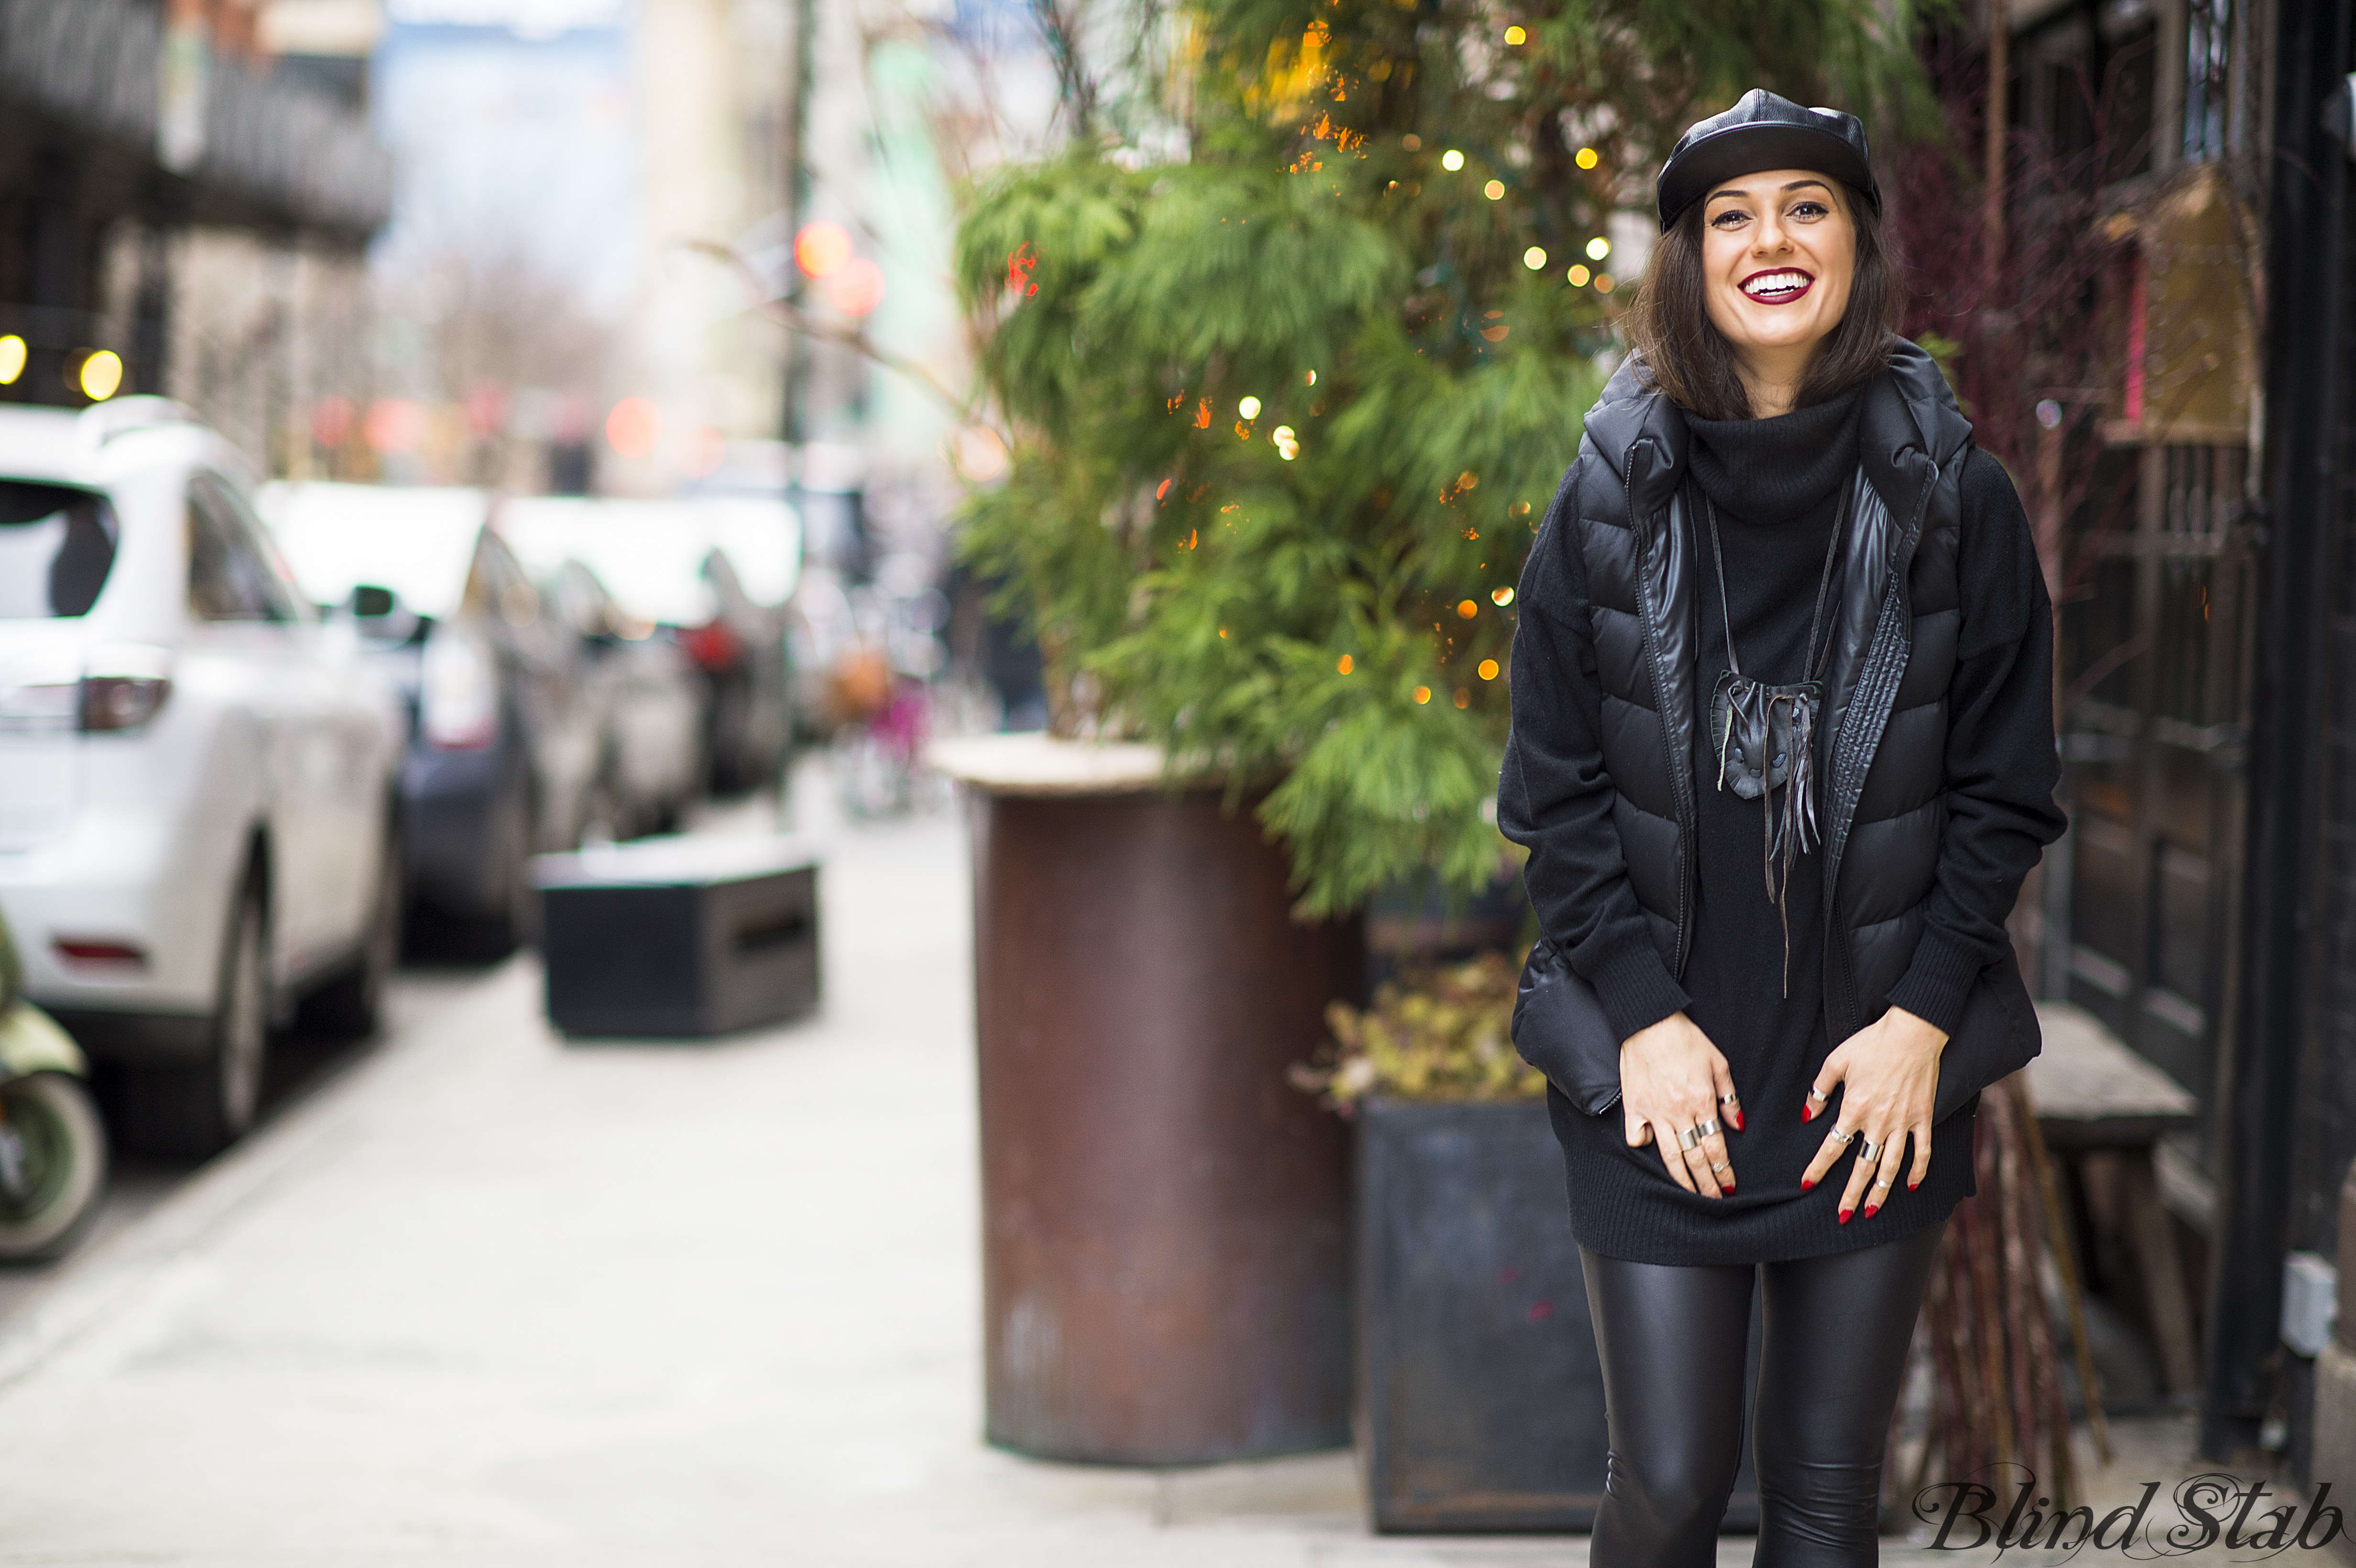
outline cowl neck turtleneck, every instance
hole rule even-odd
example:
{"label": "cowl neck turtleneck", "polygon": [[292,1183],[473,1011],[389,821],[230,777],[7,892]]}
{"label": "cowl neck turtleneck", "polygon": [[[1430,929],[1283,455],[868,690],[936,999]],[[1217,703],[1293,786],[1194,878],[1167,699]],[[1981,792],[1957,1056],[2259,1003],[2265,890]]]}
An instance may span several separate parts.
{"label": "cowl neck turtleneck", "polygon": [[1692,475],[1721,513],[1758,526],[1780,524],[1803,516],[1822,503],[1857,467],[1858,448],[1858,418],[1863,382],[1820,403],[1772,418],[1730,421],[1706,420],[1687,412],[1686,421],[1694,437],[1688,458]]}

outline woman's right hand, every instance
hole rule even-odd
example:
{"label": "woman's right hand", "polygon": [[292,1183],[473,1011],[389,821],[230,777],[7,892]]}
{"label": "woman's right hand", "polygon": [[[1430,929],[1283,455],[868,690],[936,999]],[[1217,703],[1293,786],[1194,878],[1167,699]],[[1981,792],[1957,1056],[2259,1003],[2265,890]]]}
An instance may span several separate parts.
{"label": "woman's right hand", "polygon": [[1633,1147],[1654,1142],[1670,1176],[1687,1190],[1716,1198],[1734,1190],[1736,1182],[1723,1130],[1703,1136],[1690,1150],[1678,1147],[1680,1133],[1719,1122],[1740,1132],[1742,1115],[1725,1058],[1682,1010],[1628,1038],[1621,1048],[1622,1102],[1627,1143]]}

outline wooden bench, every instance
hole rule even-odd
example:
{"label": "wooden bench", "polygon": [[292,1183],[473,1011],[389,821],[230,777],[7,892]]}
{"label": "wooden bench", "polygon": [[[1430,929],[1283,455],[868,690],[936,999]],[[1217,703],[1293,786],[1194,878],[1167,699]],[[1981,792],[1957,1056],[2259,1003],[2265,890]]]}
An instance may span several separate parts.
{"label": "wooden bench", "polygon": [[2129,1048],[2091,1014],[2070,1003],[2039,1002],[2044,1049],[2026,1070],[2030,1100],[2046,1142],[2053,1150],[2099,1154],[2117,1163],[2121,1228],[2144,1286],[2168,1391],[2179,1394],[2196,1387],[2200,1371],[2190,1307],[2171,1216],[2162,1200],[2154,1151],[2162,1135],[2196,1125],[2198,1104],[2191,1093]]}

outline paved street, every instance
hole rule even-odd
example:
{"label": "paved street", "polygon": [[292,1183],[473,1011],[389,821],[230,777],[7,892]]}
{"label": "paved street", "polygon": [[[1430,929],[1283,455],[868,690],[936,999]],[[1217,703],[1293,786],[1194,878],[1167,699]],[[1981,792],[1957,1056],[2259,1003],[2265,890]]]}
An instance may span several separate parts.
{"label": "paved street", "polygon": [[[1584,1539],[1444,1541],[1367,1537],[1347,1455],[1164,1474],[1035,1465],[980,1445],[978,1253],[963,842],[950,816],[824,834],[828,1004],[819,1019],[715,1045],[562,1047],[542,1026],[532,963],[404,983],[392,1039],[318,1081],[240,1149],[179,1184],[156,1179],[148,1202],[63,1268],[18,1291],[0,1327],[0,1563],[110,1564],[894,1565],[1370,1564],[1582,1563]],[[1722,1560],[1747,1563],[1751,1542],[1733,1538]]]}

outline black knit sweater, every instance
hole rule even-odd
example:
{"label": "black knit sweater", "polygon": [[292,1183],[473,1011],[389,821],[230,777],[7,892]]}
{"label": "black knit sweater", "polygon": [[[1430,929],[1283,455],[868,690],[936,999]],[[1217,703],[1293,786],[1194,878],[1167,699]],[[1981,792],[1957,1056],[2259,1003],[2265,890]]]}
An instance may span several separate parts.
{"label": "black knit sweater", "polygon": [[[1718,789],[1714,757],[1696,749],[1697,901],[1686,973],[1671,976],[1622,877],[1574,966],[1594,976],[1607,1013],[1623,1039],[1682,1008],[1726,1056],[1746,1114],[1745,1129],[1728,1137],[1738,1191],[1720,1200],[1687,1193],[1667,1176],[1656,1147],[1628,1148],[1619,1108],[1595,1117],[1550,1094],[1554,1124],[1566,1156],[1574,1230],[1581,1243],[1607,1255],[1674,1264],[1742,1264],[1820,1254],[1884,1243],[1939,1221],[1974,1189],[1970,1111],[1934,1129],[1932,1170],[1916,1191],[1899,1185],[1876,1217],[1837,1223],[1849,1159],[1804,1195],[1797,1181],[1829,1125],[1800,1119],[1805,1093],[1831,1047],[1822,1017],[1824,888],[1816,853],[1800,859],[1787,889],[1791,988],[1784,994],[1785,933],[1762,881],[1762,805]],[[1810,623],[1844,480],[1856,470],[1857,392],[1778,418],[1721,423],[1692,419],[1691,476],[1716,507],[1735,650],[1744,673],[1775,683],[1802,679]],[[2028,521],[2001,464],[1975,452],[1963,475],[1958,568],[1964,622],[1950,696],[1949,772],[2020,780],[2016,822],[2051,817],[2051,616]],[[1566,875],[1566,842],[1617,860],[1606,801],[1601,836],[1536,819],[1529,802],[1561,797],[1545,778],[1550,769],[1603,772],[1595,656],[1584,635],[1585,571],[1573,541],[1550,528],[1534,548],[1513,658],[1515,731],[1500,790],[1500,825],[1534,848],[1529,890],[1547,930],[1577,924],[1548,908],[1593,874]],[[1890,1001],[1952,1031],[1977,972],[2002,954],[2012,889],[2040,852],[2033,833],[1992,830],[1976,843],[1961,817],[1950,823],[1918,953]],[[1705,524],[1697,519],[1695,692],[1707,695],[1728,663],[1726,624]]]}

